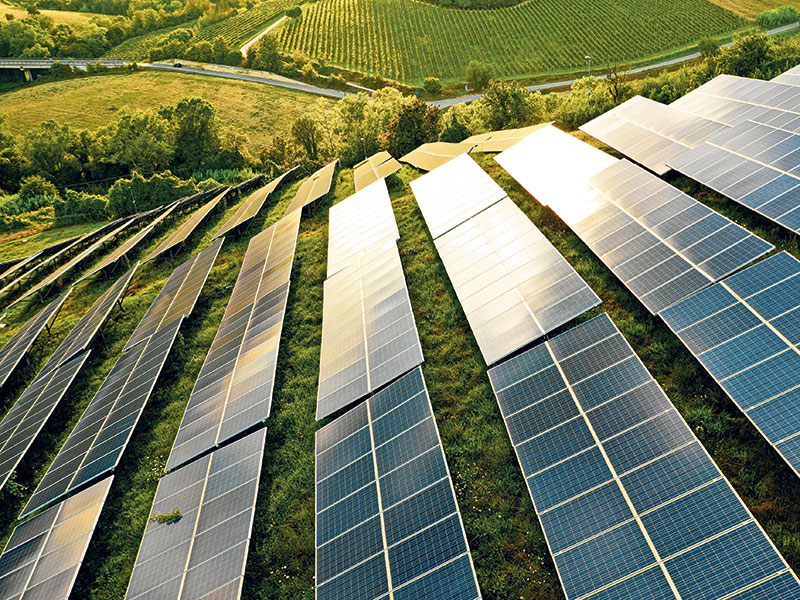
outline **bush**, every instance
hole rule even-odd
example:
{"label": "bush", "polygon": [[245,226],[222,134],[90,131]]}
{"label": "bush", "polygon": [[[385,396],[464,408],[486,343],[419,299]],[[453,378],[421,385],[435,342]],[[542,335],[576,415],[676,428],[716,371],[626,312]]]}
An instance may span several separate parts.
{"label": "bush", "polygon": [[425,77],[424,82],[423,89],[428,93],[432,95],[436,95],[441,93],[442,87],[441,83],[439,79],[435,77]]}
{"label": "bush", "polygon": [[39,197],[50,197],[51,199],[60,198],[58,191],[54,184],[45,178],[38,175],[31,175],[23,179],[20,185],[19,195],[22,200],[30,200]]}
{"label": "bush", "polygon": [[298,18],[302,16],[302,10],[300,6],[294,6],[292,7],[286,11],[287,16],[291,18]]}
{"label": "bush", "polygon": [[709,37],[704,37],[699,40],[698,46],[698,50],[704,58],[708,58],[715,55],[719,52],[720,45],[718,39]]}
{"label": "bush", "polygon": [[198,189],[193,180],[184,181],[176,177],[169,171],[154,175],[147,179],[134,171],[130,179],[118,179],[108,191],[108,210],[114,218],[133,214],[162,206],[184,197],[196,193]]}
{"label": "bush", "polygon": [[476,91],[481,91],[487,87],[492,78],[492,69],[491,65],[473,59],[468,65],[466,70],[465,77],[467,85],[472,89]]}
{"label": "bush", "polygon": [[107,204],[106,199],[101,196],[78,192],[68,189],[64,191],[62,200],[56,200],[53,205],[55,226],[64,226],[88,222],[101,221],[108,218]]}
{"label": "bush", "polygon": [[796,8],[791,6],[781,6],[774,9],[765,11],[758,15],[756,22],[759,27],[765,30],[767,30],[800,21],[800,14]]}

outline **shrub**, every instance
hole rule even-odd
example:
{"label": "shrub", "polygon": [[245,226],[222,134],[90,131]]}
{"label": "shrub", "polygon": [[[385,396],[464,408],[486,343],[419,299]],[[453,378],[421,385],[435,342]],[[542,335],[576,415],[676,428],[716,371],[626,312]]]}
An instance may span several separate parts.
{"label": "shrub", "polygon": [[169,513],[164,513],[158,512],[152,515],[149,520],[162,524],[170,525],[176,523],[181,520],[183,516],[177,508]]}
{"label": "shrub", "polygon": [[796,8],[791,6],[781,6],[774,9],[765,11],[758,15],[756,22],[759,27],[766,30],[797,22],[800,20],[800,14]]}
{"label": "shrub", "polygon": [[36,175],[30,175],[21,181],[19,195],[22,200],[30,200],[37,197],[42,197],[59,198],[60,196],[57,189],[53,183],[43,177]]}
{"label": "shrub", "polygon": [[481,91],[487,87],[492,77],[492,69],[491,65],[473,59],[468,65],[466,70],[465,77],[467,85],[472,89],[476,91]]}
{"label": "shrub", "polygon": [[169,171],[154,175],[147,179],[134,171],[130,179],[118,179],[108,191],[108,209],[112,216],[116,218],[155,208],[172,202],[186,196],[196,193],[198,189],[193,180],[184,181],[176,177]]}
{"label": "shrub", "polygon": [[439,78],[433,77],[425,77],[424,82],[423,89],[427,92],[432,95],[436,95],[440,93],[442,89],[442,86]]}
{"label": "shrub", "polygon": [[302,10],[300,6],[293,6],[286,11],[287,16],[291,18],[298,18],[302,16]]}
{"label": "shrub", "polygon": [[68,189],[64,191],[62,200],[55,200],[53,205],[55,226],[63,226],[81,223],[105,220],[108,216],[106,199],[101,196],[78,192]]}

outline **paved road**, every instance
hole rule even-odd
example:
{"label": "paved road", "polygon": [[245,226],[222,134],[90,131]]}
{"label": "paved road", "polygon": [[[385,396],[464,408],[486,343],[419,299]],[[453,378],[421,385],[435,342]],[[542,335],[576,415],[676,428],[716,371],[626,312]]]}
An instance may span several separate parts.
{"label": "paved road", "polygon": [[[700,53],[698,52],[668,60],[655,64],[631,69],[629,73],[638,73],[660,69],[683,63],[700,57]],[[430,102],[440,108],[446,108],[454,105],[473,101],[482,98],[483,94],[478,94]],[[563,88],[571,86],[577,79],[571,79],[562,81],[529,86],[526,89],[533,91],[541,91],[556,88]],[[798,22],[768,31],[766,35],[773,35],[794,29],[800,26]],[[733,42],[724,45],[729,46]]]}
{"label": "paved road", "polygon": [[249,48],[259,41],[262,37],[278,26],[289,18],[286,14],[277,21],[262,31],[253,38],[244,44],[240,49],[241,54],[246,58],[248,53]]}

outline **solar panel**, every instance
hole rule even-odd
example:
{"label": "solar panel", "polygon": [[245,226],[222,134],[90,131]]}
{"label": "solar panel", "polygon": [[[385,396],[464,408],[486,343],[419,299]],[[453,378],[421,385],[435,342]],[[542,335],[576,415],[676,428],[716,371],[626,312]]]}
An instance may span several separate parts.
{"label": "solar panel", "polygon": [[667,163],[716,134],[727,129],[726,125],[707,119],[686,113],[676,108],[640,96],[636,96],[580,127],[581,130],[621,152],[643,166],[660,175],[667,173],[671,168]]}
{"label": "solar panel", "polygon": [[797,450],[800,439],[800,396],[797,388],[800,383],[800,343],[797,324],[800,313],[800,263],[784,251],[728,278],[664,311],[662,318],[796,473],[800,476],[800,455]]}
{"label": "solar panel", "polygon": [[225,188],[222,192],[218,194],[197,210],[183,223],[149,255],[145,258],[144,263],[154,259],[165,252],[170,251],[177,246],[183,243],[203,221],[217,206],[222,199],[228,194],[230,188]]}
{"label": "solar panel", "polygon": [[338,159],[321,168],[305,180],[300,186],[294,198],[287,209],[286,215],[303,208],[327,194],[331,188],[336,167],[338,163]]}
{"label": "solar panel", "polygon": [[329,213],[329,231],[327,273],[329,278],[343,268],[353,256],[382,241],[399,239],[399,233],[387,187],[383,180],[379,180],[332,207]]}
{"label": "solar panel", "polygon": [[411,182],[411,186],[431,234],[434,239],[446,233],[478,213],[506,197],[505,191],[467,154],[462,154],[443,165]]}
{"label": "solar panel", "polygon": [[181,323],[178,319],[121,356],[117,361],[53,462],[23,511],[22,518],[115,469],[136,425],[170,351]]}
{"label": "solar panel", "polygon": [[123,350],[124,352],[164,328],[190,314],[212,268],[225,238],[220,238],[215,243],[186,261],[176,268],[142,319]]}
{"label": "solar panel", "polygon": [[507,197],[434,241],[475,336],[486,363],[490,365],[599,304],[600,300],[569,264],[515,204]]}
{"label": "solar panel", "polygon": [[368,400],[318,431],[316,439],[316,600],[367,600],[393,598],[397,600],[472,600],[481,598],[452,484],[421,370],[417,368]]}
{"label": "solar panel", "polygon": [[400,161],[410,164],[418,169],[425,171],[431,171],[443,165],[454,158],[470,151],[475,147],[475,144],[463,142],[461,143],[433,142],[422,145],[416,149],[400,158]]}
{"label": "solar panel", "polygon": [[45,372],[40,372],[15,403],[0,423],[0,490],[4,486],[56,407],[63,397],[88,356],[88,350],[65,364]]}
{"label": "solar panel", "polygon": [[770,80],[777,83],[782,83],[792,85],[800,85],[800,65],[792,68],[778,76]]}
{"label": "solar panel", "polygon": [[497,161],[537,199],[554,210],[642,303],[653,315],[743,266],[772,249],[771,245],[629,161],[618,161],[568,135],[553,128],[538,131],[498,157]]}
{"label": "solar panel", "polygon": [[603,314],[488,371],[490,379],[567,598],[719,599],[751,597],[752,588],[780,580],[780,594],[753,597],[787,598],[800,596],[800,583],[701,444],[607,315]]}
{"label": "solar panel", "polygon": [[393,240],[366,250],[362,255],[354,257],[351,263],[324,283],[322,341],[317,408],[317,421],[358,400],[420,364],[424,361],[398,249]]}
{"label": "solar panel", "polygon": [[4,385],[16,367],[36,340],[44,328],[48,327],[48,323],[53,321],[68,295],[69,291],[51,302],[28,320],[4,347],[0,351],[0,387]]}
{"label": "solar panel", "polygon": [[108,478],[100,482],[16,527],[0,558],[0,597],[4,600],[33,599],[50,600],[66,600],[70,594],[110,488],[113,478]]}
{"label": "solar panel", "polygon": [[153,504],[151,515],[168,514],[177,509],[182,516],[176,523],[168,524],[150,520],[145,531],[125,598],[129,600],[210,599],[238,599],[241,593],[265,443],[266,429],[251,434],[165,476],[160,480]]}
{"label": "solar panel", "polygon": [[216,239],[226,234],[233,229],[238,227],[253,218],[261,209],[269,196],[282,184],[285,179],[298,168],[294,167],[273,180],[263,187],[252,193],[242,204],[235,213],[214,235],[212,239]]}
{"label": "solar panel", "polygon": [[238,278],[220,326],[196,382],[167,464],[169,471],[268,418],[270,411],[281,334],[289,290],[292,266],[300,220],[299,210],[283,218],[251,240]]}
{"label": "solar panel", "polygon": [[546,126],[548,124],[540,124],[522,128],[493,131],[481,134],[474,135],[465,139],[463,143],[476,145],[469,151],[474,152],[501,152],[509,148],[529,135],[537,130]]}
{"label": "solar panel", "polygon": [[373,183],[390,175],[400,170],[402,167],[399,162],[395,159],[386,151],[382,151],[356,165],[353,170],[354,178],[354,184],[356,192],[360,191]]}

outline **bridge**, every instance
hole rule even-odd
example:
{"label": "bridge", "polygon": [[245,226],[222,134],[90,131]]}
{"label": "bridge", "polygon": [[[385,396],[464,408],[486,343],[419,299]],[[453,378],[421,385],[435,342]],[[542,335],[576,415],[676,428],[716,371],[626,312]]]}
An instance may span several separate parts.
{"label": "bridge", "polygon": [[56,62],[84,71],[88,70],[88,64],[98,64],[109,68],[122,67],[133,63],[132,61],[119,59],[72,59],[18,58],[0,58],[0,69],[10,69],[23,71],[27,80],[32,80],[32,71],[37,70],[49,70]]}

